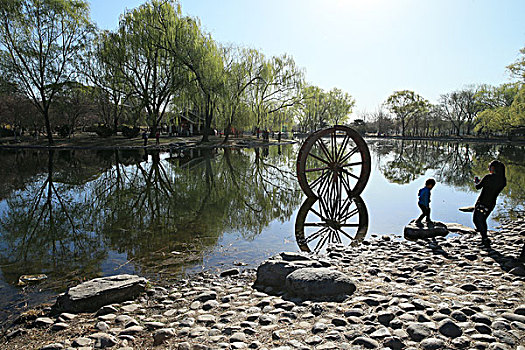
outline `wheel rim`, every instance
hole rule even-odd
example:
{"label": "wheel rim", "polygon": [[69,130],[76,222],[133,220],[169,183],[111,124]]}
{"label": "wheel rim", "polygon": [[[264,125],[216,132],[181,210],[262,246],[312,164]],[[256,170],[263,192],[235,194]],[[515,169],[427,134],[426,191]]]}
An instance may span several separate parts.
{"label": "wheel rim", "polygon": [[338,125],[323,129],[311,134],[305,141],[300,149],[297,164],[297,174],[300,185],[305,194],[310,197],[321,197],[332,182],[341,183],[344,190],[349,196],[356,196],[362,193],[369,179],[371,166],[370,153],[365,141],[355,130],[345,126]]}

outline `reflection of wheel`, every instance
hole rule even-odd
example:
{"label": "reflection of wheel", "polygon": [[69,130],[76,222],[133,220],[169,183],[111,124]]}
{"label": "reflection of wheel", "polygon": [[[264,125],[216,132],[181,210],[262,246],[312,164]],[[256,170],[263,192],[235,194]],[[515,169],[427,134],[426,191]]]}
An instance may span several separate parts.
{"label": "reflection of wheel", "polygon": [[363,191],[369,179],[371,167],[371,160],[369,150],[364,140],[357,131],[346,126],[336,125],[318,131],[310,135],[305,141],[300,149],[297,161],[297,174],[300,185],[305,194],[310,197],[321,196],[329,182],[341,182],[348,195],[357,196]]}
{"label": "reflection of wheel", "polygon": [[298,246],[302,251],[311,252],[319,252],[329,244],[354,245],[361,241],[365,238],[368,228],[368,214],[366,206],[363,200],[359,197],[347,197],[343,199],[340,196],[330,197],[308,197],[302,205],[298,212],[295,227],[295,234]]}

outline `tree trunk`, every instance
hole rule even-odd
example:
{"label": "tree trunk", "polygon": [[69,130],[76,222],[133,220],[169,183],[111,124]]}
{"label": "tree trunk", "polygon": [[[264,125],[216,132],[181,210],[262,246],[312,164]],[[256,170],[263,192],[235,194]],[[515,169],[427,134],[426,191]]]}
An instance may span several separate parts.
{"label": "tree trunk", "polygon": [[231,126],[231,122],[230,122],[225,129],[224,134],[225,134],[225,138],[222,143],[225,144],[228,140],[230,133]]}
{"label": "tree trunk", "polygon": [[43,115],[45,120],[45,124],[49,145],[53,145],[54,144],[52,132],[50,124],[49,115],[49,109],[47,108],[45,108],[43,112]]}
{"label": "tree trunk", "polygon": [[212,114],[213,112],[211,106],[210,99],[208,96],[206,107],[205,126],[205,127],[203,131],[203,137],[201,141],[202,142],[207,142],[209,141],[208,132],[211,128]]}

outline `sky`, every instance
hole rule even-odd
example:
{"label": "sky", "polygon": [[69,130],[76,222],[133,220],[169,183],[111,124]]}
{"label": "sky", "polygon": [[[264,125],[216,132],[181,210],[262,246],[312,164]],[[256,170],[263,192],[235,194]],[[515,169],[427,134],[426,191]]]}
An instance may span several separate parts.
{"label": "sky", "polygon": [[[441,95],[474,84],[489,84],[496,85],[512,81],[505,68],[519,57],[519,50],[525,46],[525,0],[255,0],[180,0],[184,14],[200,18],[202,25],[218,42],[256,48],[267,56],[287,54],[292,56],[299,67],[304,69],[307,82],[327,90],[337,87],[351,94],[357,100],[354,115],[376,111],[389,95],[398,90],[412,90],[435,104]],[[92,18],[101,29],[116,29],[120,14],[141,4],[145,0],[90,0]]]}

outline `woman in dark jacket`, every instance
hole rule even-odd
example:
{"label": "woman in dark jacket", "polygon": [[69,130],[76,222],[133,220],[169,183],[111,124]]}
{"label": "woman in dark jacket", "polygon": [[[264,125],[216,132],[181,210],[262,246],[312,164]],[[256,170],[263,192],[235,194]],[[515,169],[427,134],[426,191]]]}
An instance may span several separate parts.
{"label": "woman in dark jacket", "polygon": [[485,175],[481,181],[477,177],[475,178],[476,188],[482,190],[476,202],[473,217],[473,221],[477,230],[481,235],[483,245],[488,246],[490,241],[487,235],[487,224],[486,220],[496,205],[496,200],[499,194],[506,185],[505,168],[504,164],[496,160],[490,163],[489,168],[489,174]]}

